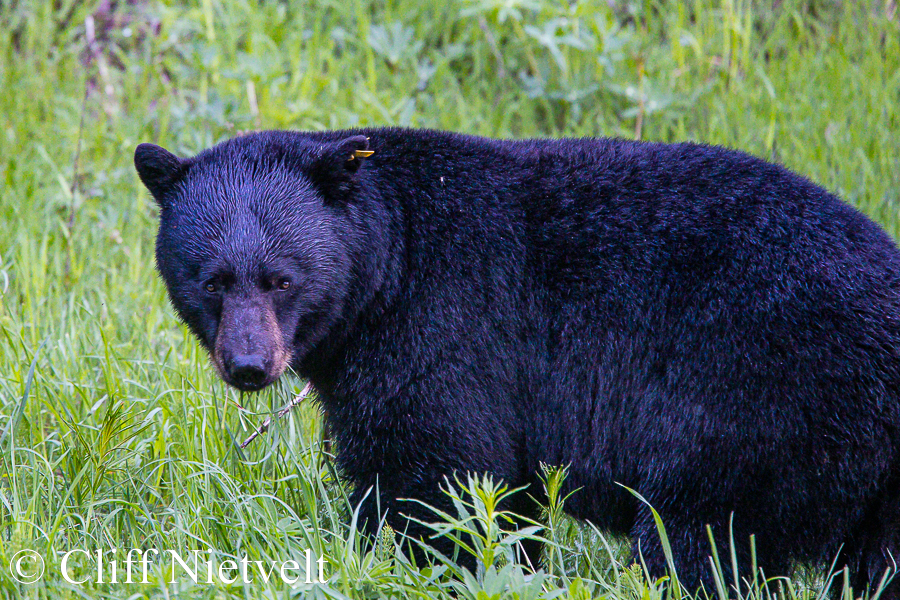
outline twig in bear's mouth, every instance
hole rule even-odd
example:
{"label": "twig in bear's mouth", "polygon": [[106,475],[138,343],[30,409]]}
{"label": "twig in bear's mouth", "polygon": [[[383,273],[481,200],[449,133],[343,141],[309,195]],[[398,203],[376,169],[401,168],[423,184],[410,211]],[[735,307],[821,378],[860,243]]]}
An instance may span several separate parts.
{"label": "twig in bear's mouth", "polygon": [[[301,392],[292,399],[290,403],[276,413],[275,418],[282,418],[295,407],[302,403],[305,398],[309,395],[312,390],[312,384],[308,382]],[[261,434],[265,433],[269,428],[272,421],[272,417],[268,417],[263,422],[258,429],[240,444],[241,449],[245,448]]]}

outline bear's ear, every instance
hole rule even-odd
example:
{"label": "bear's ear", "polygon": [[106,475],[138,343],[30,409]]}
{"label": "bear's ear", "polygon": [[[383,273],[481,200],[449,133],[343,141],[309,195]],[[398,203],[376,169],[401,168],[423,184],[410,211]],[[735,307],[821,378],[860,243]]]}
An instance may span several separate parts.
{"label": "bear's ear", "polygon": [[375,153],[369,149],[367,137],[360,135],[350,137],[340,141],[322,146],[318,151],[310,170],[310,175],[326,195],[332,197],[337,197],[348,194],[352,189],[355,177],[363,161]]}
{"label": "bear's ear", "polygon": [[169,191],[184,175],[188,162],[179,158],[161,147],[150,143],[143,143],[137,146],[134,156],[134,163],[141,180],[151,193],[159,205],[162,206]]}

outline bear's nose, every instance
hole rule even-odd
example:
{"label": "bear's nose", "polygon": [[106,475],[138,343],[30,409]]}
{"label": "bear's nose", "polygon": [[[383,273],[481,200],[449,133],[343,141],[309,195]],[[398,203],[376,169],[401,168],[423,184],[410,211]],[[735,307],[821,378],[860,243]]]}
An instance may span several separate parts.
{"label": "bear's nose", "polygon": [[259,355],[238,355],[233,358],[229,367],[229,374],[234,382],[238,387],[255,388],[261,387],[266,378],[266,373],[263,356]]}

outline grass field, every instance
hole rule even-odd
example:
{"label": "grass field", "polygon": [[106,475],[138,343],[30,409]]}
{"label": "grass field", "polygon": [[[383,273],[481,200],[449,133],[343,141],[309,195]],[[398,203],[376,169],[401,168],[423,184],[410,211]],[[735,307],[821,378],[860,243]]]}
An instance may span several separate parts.
{"label": "grass field", "polygon": [[[439,128],[492,136],[606,135],[662,141],[693,140],[735,147],[784,164],[837,192],[877,220],[894,236],[900,235],[900,10],[894,0],[866,3],[818,1],[720,2],[473,0],[461,3],[390,0],[140,2],[80,2],[76,0],[0,0],[0,594],[9,598],[259,598],[308,597],[479,598],[678,598],[680,589],[647,579],[616,541],[563,518],[557,505],[549,507],[545,535],[555,541],[539,574],[513,561],[514,536],[497,528],[505,522],[491,507],[500,490],[468,484],[475,522],[453,521],[449,528],[484,526],[478,573],[461,574],[451,559],[418,569],[398,555],[388,531],[374,551],[361,553],[345,493],[328,458],[315,403],[306,402],[243,451],[235,446],[304,384],[293,378],[259,395],[241,396],[218,381],[203,352],[174,316],[152,264],[157,210],[132,169],[134,145],[150,140],[187,155],[241,131],[264,128],[320,129],[384,124]],[[78,551],[112,550],[121,570],[129,548],[171,549],[186,557],[195,549],[216,565],[245,556],[252,561],[298,560],[300,582],[292,587],[279,580],[196,583],[160,559],[129,583],[97,583],[96,558]],[[710,597],[817,597],[828,566],[813,566],[764,585],[748,565],[738,565],[746,582],[721,581]],[[37,551],[47,570],[35,584],[17,583],[8,566],[25,550]],[[322,562],[328,584],[306,584],[306,551]],[[731,560],[719,539],[722,562]],[[37,564],[28,556],[23,573]]]}

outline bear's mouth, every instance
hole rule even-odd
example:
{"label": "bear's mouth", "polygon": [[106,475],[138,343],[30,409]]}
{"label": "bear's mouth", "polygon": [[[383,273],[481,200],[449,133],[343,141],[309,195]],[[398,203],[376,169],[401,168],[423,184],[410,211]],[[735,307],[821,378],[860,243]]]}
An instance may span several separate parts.
{"label": "bear's mouth", "polygon": [[261,370],[250,375],[238,373],[232,364],[228,367],[221,361],[219,356],[214,356],[212,361],[220,378],[228,385],[242,392],[258,392],[275,383],[282,375],[288,363],[289,353],[278,353],[271,369]]}
{"label": "bear's mouth", "polygon": [[256,392],[261,391],[276,381],[278,378],[273,378],[260,383],[242,382],[225,379],[224,380],[227,384],[243,392]]}

